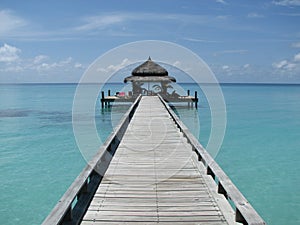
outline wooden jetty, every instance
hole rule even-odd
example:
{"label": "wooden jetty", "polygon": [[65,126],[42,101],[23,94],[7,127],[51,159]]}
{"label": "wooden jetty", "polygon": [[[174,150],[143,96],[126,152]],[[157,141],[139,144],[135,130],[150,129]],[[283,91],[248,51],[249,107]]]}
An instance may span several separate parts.
{"label": "wooden jetty", "polygon": [[[132,103],[135,101],[136,97],[131,95],[129,97],[128,95],[120,96],[116,94],[115,95],[111,95],[111,91],[109,89],[106,97],[104,91],[101,92],[101,107],[103,108],[110,107],[114,103]],[[190,90],[188,90],[186,96],[167,97],[165,96],[163,97],[166,102],[173,103],[186,103],[188,107],[193,107],[198,108],[198,100],[199,102],[197,90],[193,96],[190,95]],[[146,92],[144,95],[147,96],[153,96],[158,95],[152,92],[148,93]]]}
{"label": "wooden jetty", "polygon": [[[165,101],[173,103],[187,103],[188,107],[198,106],[198,102],[197,91],[195,91],[195,96],[190,96],[190,91],[188,90],[186,96],[180,96],[173,88],[172,84],[176,83],[176,77],[169,76],[169,72],[159,64],[155,62],[149,57],[147,61],[138,66],[132,71],[130,76],[129,76],[124,79],[124,83],[128,83],[131,82],[132,86],[132,90],[128,94],[123,92],[117,94],[113,96],[110,95],[110,89],[108,92],[108,96],[105,97],[104,93],[102,90],[101,100],[101,104],[102,108],[106,107],[110,107],[112,102],[133,102],[139,94],[146,96],[153,96],[159,94]],[[172,93],[168,93],[168,89],[173,89]]]}
{"label": "wooden jetty", "polygon": [[73,183],[43,223],[44,225],[63,224],[193,224],[253,224],[261,225],[265,223],[223,171],[160,96],[139,96],[121,120],[119,124],[108,138],[99,151]]}

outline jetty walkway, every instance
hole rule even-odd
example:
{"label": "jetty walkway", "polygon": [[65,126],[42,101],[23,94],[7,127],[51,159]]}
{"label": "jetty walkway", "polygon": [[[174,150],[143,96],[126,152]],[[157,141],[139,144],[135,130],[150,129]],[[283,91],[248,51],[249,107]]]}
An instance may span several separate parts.
{"label": "jetty walkway", "polygon": [[[263,220],[220,168],[164,101],[160,96],[140,96],[134,103],[113,132],[90,163],[77,178],[46,219],[43,224],[82,224],[86,225],[93,224],[215,224],[266,224]],[[229,204],[228,199],[232,202],[233,207]]]}

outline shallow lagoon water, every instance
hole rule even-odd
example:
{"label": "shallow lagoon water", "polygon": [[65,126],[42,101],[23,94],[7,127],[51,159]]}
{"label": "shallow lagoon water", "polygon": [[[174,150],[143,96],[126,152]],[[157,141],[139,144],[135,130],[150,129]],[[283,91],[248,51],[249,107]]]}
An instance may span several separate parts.
{"label": "shallow lagoon water", "polygon": [[[72,121],[72,108],[73,98],[76,88],[75,84],[28,84],[24,85],[0,85],[0,191],[0,224],[40,224],[83,168],[87,164],[78,148],[73,134]],[[227,84],[222,86],[227,108],[227,127],[224,141],[216,160],[268,224],[300,224],[300,195],[298,194],[300,186],[300,179],[297,173],[300,168],[300,156],[299,152],[300,142],[300,85],[231,85]],[[177,107],[176,112],[195,135],[199,132],[198,126],[194,124],[195,119],[200,120],[200,142],[206,146],[210,133],[210,110],[206,100],[198,86],[191,84],[181,84],[184,89],[190,89],[192,94],[197,89],[200,100],[198,110]],[[104,141],[113,129],[112,120],[117,121],[126,110],[127,106],[101,110],[98,100],[96,107],[96,121],[99,138]],[[112,84],[104,86],[105,93],[109,88],[113,94],[121,88],[122,84]]]}

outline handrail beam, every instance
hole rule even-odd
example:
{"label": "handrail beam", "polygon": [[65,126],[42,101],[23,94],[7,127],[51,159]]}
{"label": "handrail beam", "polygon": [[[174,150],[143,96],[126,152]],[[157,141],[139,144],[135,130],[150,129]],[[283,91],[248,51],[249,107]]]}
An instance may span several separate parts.
{"label": "handrail beam", "polygon": [[[124,115],[119,123],[114,130],[106,140],[95,155],[88,164],[78,176],[71,185],[50,213],[43,222],[42,225],[69,224],[78,224],[82,218],[97,188],[100,183],[102,178],[101,174],[103,175],[108,167],[110,161],[114,152],[117,148],[135,111],[141,99],[141,95],[139,95],[135,101]],[[72,207],[73,202],[74,206]]]}
{"label": "handrail beam", "polygon": [[224,195],[228,199],[232,200],[233,203],[236,208],[236,222],[240,222],[244,224],[255,225],[265,225],[265,222],[259,215],[226,174],[199,142],[183,123],[178,117],[175,113],[170,107],[163,99],[160,95],[158,95],[160,99],[169,113],[175,123],[186,138],[188,142],[192,145],[192,149],[195,151],[198,156],[199,161],[203,163],[207,170],[207,174],[212,176],[213,179],[218,181],[218,192]]}

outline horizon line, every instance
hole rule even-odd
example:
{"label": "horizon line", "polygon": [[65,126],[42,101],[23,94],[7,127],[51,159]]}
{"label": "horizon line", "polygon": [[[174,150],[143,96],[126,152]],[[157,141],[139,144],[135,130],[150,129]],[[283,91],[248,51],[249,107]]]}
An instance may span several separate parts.
{"label": "horizon line", "polygon": [[[86,84],[84,85],[99,84],[125,84],[122,82],[117,82],[97,83],[98,82],[89,83],[67,82],[18,82],[12,83],[14,82],[7,82],[9,83],[2,82],[4,83],[0,83],[0,85],[62,85],[66,84],[71,85]],[[205,83],[185,82],[178,82],[175,84],[201,84],[206,85],[206,84],[210,85],[217,84],[223,85],[222,84],[228,85],[232,84],[237,85],[300,85],[300,81],[299,83],[279,82],[229,82],[209,83]]]}

